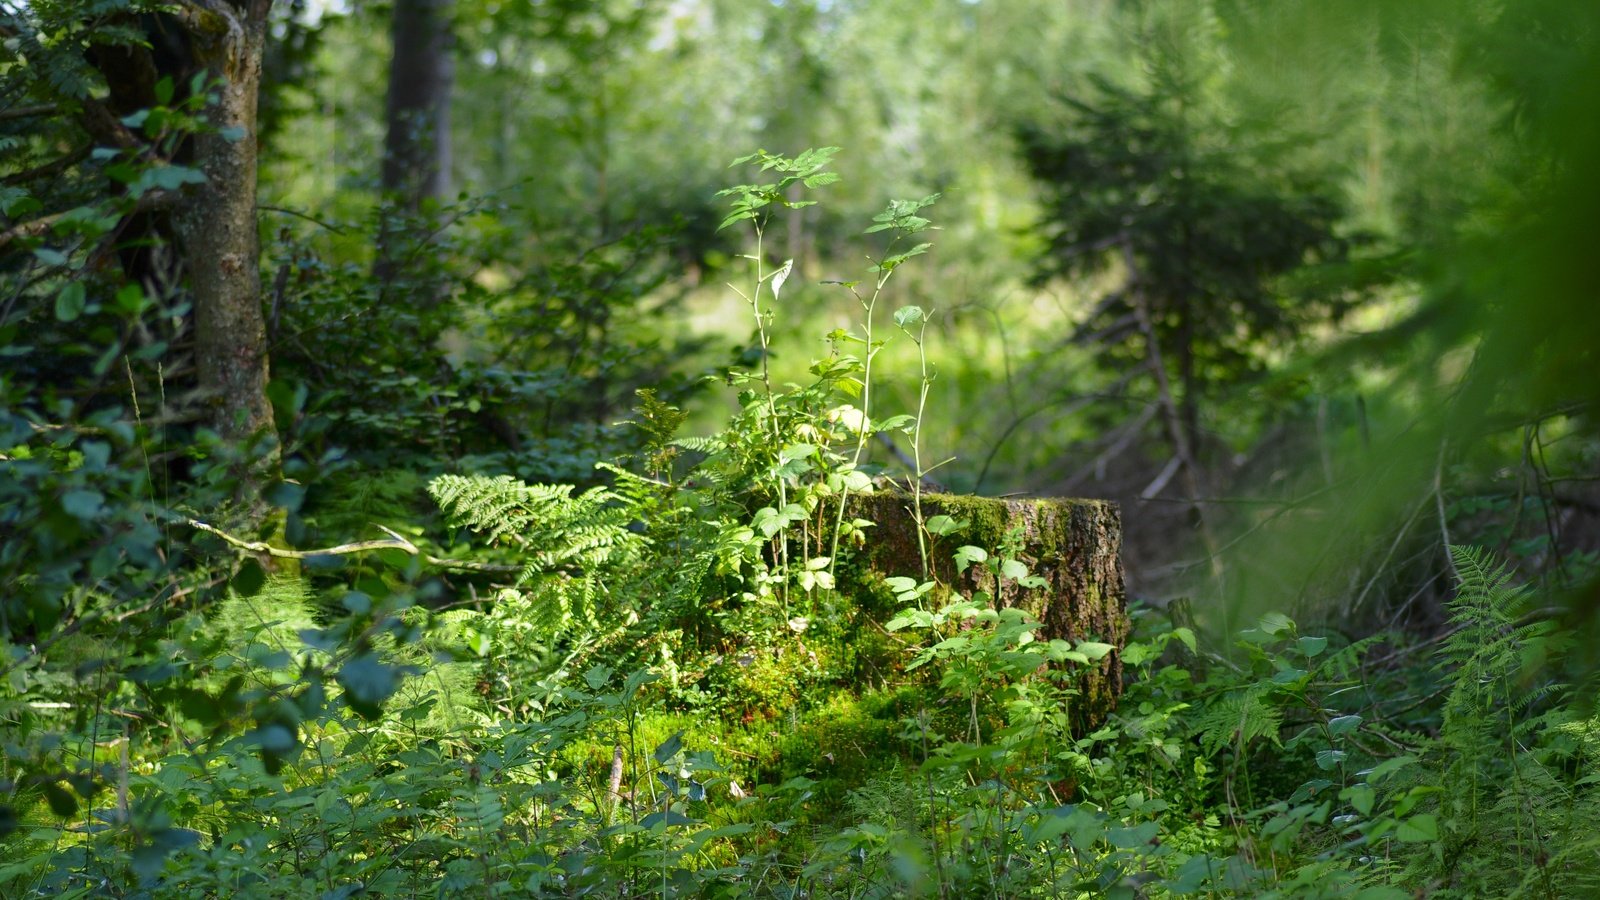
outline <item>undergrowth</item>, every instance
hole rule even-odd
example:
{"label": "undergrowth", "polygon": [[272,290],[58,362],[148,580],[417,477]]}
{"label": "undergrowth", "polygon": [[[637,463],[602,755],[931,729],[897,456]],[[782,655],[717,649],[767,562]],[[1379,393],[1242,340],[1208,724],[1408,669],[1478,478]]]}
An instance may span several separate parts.
{"label": "undergrowth", "polygon": [[[766,327],[796,263],[771,264],[759,247],[768,218],[829,183],[827,150],[789,158],[762,153],[750,159],[776,181],[735,187],[728,225],[750,223],[757,243],[749,286],[756,366],[726,376],[743,393],[728,428],[709,438],[679,438],[682,412],[644,391],[635,421],[642,451],[601,468],[610,484],[585,490],[475,474],[444,474],[426,485],[454,532],[427,540],[420,527],[348,553],[307,554],[300,573],[239,569],[223,602],[176,615],[131,658],[108,666],[114,633],[89,629],[42,651],[12,652],[0,701],[7,734],[0,813],[0,890],[7,896],[763,896],[767,897],[1580,896],[1600,894],[1600,724],[1578,702],[1594,688],[1560,680],[1571,639],[1483,551],[1453,549],[1460,578],[1446,638],[1429,647],[1383,633],[1361,641],[1303,632],[1287,615],[1270,614],[1223,642],[1136,607],[1133,638],[1121,648],[1091,635],[1047,638],[1028,614],[932,580],[928,554],[964,531],[950,516],[922,517],[923,413],[932,378],[923,310],[905,306],[894,319],[918,350],[922,389],[915,413],[884,416],[872,401],[875,317],[896,269],[923,252],[932,197],[891,204],[870,229],[888,236],[861,289],[862,328],[834,334],[808,385],[775,385],[765,365]],[[862,447],[887,432],[912,439],[911,507],[922,565],[869,587],[898,603],[884,621],[848,591],[843,562],[872,540],[873,523],[851,517],[848,496],[878,489]],[[1089,730],[1073,728],[1083,677],[1119,654],[1126,681],[1119,707]],[[402,478],[323,492],[322,528],[369,510],[405,508]],[[1011,541],[955,550],[957,568],[987,566],[997,591],[1043,585]]]}

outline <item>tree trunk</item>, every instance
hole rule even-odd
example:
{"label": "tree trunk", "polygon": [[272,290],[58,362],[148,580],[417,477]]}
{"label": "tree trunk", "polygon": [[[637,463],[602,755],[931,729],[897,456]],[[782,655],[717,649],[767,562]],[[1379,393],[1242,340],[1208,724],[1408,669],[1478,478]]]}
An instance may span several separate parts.
{"label": "tree trunk", "polygon": [[386,109],[386,135],[382,182],[383,189],[402,198],[406,211],[416,212],[425,198],[443,199],[449,192],[452,155],[450,136],[451,95],[454,79],[452,24],[453,0],[396,0],[392,22],[392,52]]}
{"label": "tree trunk", "polygon": [[[928,557],[936,580],[965,595],[982,590],[995,597],[999,605],[1020,607],[1043,623],[1038,635],[1044,639],[1099,640],[1117,647],[1096,666],[1086,669],[1071,716],[1077,729],[1091,729],[1103,721],[1121,694],[1122,668],[1120,653],[1129,632],[1120,555],[1121,533],[1119,509],[1110,501],[1059,499],[999,499],[927,493],[922,497],[923,516],[947,515],[970,524],[956,535],[931,540]],[[921,570],[916,523],[911,511],[912,497],[896,491],[851,497],[852,514],[874,522],[863,551],[866,572],[854,577],[863,578],[870,594],[874,582],[895,575],[916,576]],[[1022,544],[1015,557],[1048,583],[1040,590],[1022,590],[1012,582],[997,587],[993,574],[978,565],[957,574],[952,556],[958,546],[971,544],[994,553],[1018,527]]]}
{"label": "tree trunk", "polygon": [[214,396],[213,425],[226,437],[240,440],[266,434],[272,438],[256,474],[276,472],[277,458],[274,413],[266,393],[269,365],[261,297],[256,200],[257,170],[256,110],[269,0],[252,0],[245,4],[185,8],[196,64],[221,84],[215,89],[220,101],[206,111],[216,130],[193,138],[193,164],[207,179],[188,193],[173,217],[187,267],[196,313],[196,360],[200,385]]}
{"label": "tree trunk", "polygon": [[[381,182],[385,198],[397,212],[412,216],[423,210],[427,200],[444,201],[451,190],[452,147],[450,137],[451,94],[454,81],[452,22],[453,0],[396,0],[391,26],[392,50],[386,107],[386,136]],[[400,226],[387,215],[381,229],[376,275],[386,284],[398,273],[397,249]]]}
{"label": "tree trunk", "polygon": [[1194,462],[1198,463],[1202,453],[1198,406],[1199,402],[1199,384],[1196,370],[1194,325],[1193,320],[1195,313],[1192,300],[1183,300],[1179,304],[1180,325],[1177,337],[1179,361],[1179,376],[1182,392],[1180,403],[1182,426],[1189,454]]}

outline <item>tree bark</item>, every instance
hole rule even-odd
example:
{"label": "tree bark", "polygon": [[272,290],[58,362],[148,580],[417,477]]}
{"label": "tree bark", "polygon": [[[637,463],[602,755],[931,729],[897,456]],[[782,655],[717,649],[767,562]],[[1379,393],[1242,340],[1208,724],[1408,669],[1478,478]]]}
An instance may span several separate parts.
{"label": "tree bark", "polygon": [[277,470],[274,414],[266,393],[269,369],[261,294],[256,198],[257,172],[256,113],[262,55],[270,0],[250,0],[242,5],[216,4],[184,7],[196,63],[215,82],[218,101],[206,111],[216,129],[193,138],[193,163],[207,180],[188,193],[173,217],[194,296],[196,316],[196,363],[201,387],[215,397],[211,420],[222,436],[239,440],[269,434],[273,439],[257,472]]}
{"label": "tree bark", "polygon": [[450,138],[451,100],[454,78],[452,23],[453,0],[396,0],[392,22],[392,51],[386,107],[386,135],[381,184],[385,192],[400,198],[406,212],[417,212],[426,199],[444,199],[451,189],[452,144]]}
{"label": "tree bark", "polygon": [[[942,494],[923,494],[922,511],[926,518],[942,514],[970,524],[958,534],[932,540],[929,559],[935,579],[960,593],[987,592],[1002,606],[1022,608],[1042,623],[1039,636],[1046,639],[1100,640],[1117,648],[1095,666],[1086,668],[1070,715],[1079,733],[1097,726],[1115,706],[1123,685],[1120,653],[1129,633],[1123,575],[1120,559],[1121,530],[1119,509],[1110,501],[1062,499],[998,499]],[[851,497],[852,514],[874,522],[864,549],[865,572],[853,576],[865,580],[868,595],[875,580],[896,575],[914,576],[921,571],[916,522],[911,512],[912,497],[897,491]],[[1020,529],[1021,545],[1015,557],[1047,582],[1043,589],[1023,590],[1013,583],[998,585],[993,574],[978,564],[958,574],[951,555],[958,546],[971,544],[995,553],[1014,529]]]}
{"label": "tree bark", "polygon": [[247,0],[235,3],[182,3],[175,14],[186,30],[195,68],[207,73],[217,100],[205,111],[213,129],[191,139],[189,163],[205,174],[205,183],[190,189],[172,215],[195,303],[195,363],[201,388],[211,396],[210,422],[224,437],[237,440],[267,437],[245,482],[258,487],[278,471],[277,431],[267,395],[267,335],[261,308],[260,242],[256,228],[256,92],[261,81],[261,52],[266,41],[268,0]]}
{"label": "tree bark", "polygon": [[451,191],[452,145],[450,135],[451,94],[454,82],[452,22],[453,0],[396,0],[391,26],[392,50],[386,105],[386,134],[381,183],[386,203],[392,204],[380,227],[376,276],[386,287],[398,274],[401,266],[398,254],[403,223],[394,221],[394,213],[412,217],[425,209],[428,201],[445,201]]}

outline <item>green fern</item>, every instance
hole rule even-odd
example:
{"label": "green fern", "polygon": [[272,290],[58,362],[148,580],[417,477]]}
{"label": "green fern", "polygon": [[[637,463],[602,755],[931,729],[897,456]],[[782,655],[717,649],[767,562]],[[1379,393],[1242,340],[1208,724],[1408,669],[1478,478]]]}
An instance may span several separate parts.
{"label": "green fern", "polygon": [[1532,591],[1512,583],[1511,573],[1480,549],[1453,546],[1450,553],[1460,580],[1457,596],[1447,606],[1454,631],[1441,646],[1437,666],[1451,685],[1445,701],[1443,723],[1426,770],[1417,772],[1419,783],[1439,788],[1440,852],[1413,861],[1430,882],[1446,886],[1438,896],[1592,896],[1600,886],[1600,840],[1593,823],[1600,820],[1600,795],[1589,772],[1597,723],[1576,718],[1569,686],[1550,678],[1548,661],[1562,656],[1571,637],[1552,622],[1531,619]]}
{"label": "green fern", "polygon": [[672,445],[694,452],[709,454],[716,453],[727,449],[727,443],[720,438],[715,436],[703,437],[690,436],[672,440]]}
{"label": "green fern", "polygon": [[637,553],[644,539],[627,529],[634,516],[619,496],[606,488],[594,488],[574,497],[571,485],[530,485],[507,475],[496,477],[443,475],[429,483],[429,493],[453,522],[483,535],[490,543],[509,543],[528,553],[520,583],[540,575],[558,572],[576,573],[600,568],[617,557]]}
{"label": "green fern", "polygon": [[605,585],[637,566],[646,539],[629,529],[638,501],[604,488],[594,488],[575,496],[571,485],[530,485],[508,476],[493,477],[445,475],[432,480],[427,490],[452,522],[485,536],[489,542],[509,545],[520,551],[524,564],[517,580],[517,590],[506,593],[496,614],[506,630],[536,641],[549,642],[568,630],[599,631],[616,610],[602,607],[613,595]]}
{"label": "green fern", "polygon": [[1268,738],[1275,744],[1281,744],[1279,733],[1283,720],[1282,712],[1265,701],[1265,690],[1252,689],[1232,694],[1210,705],[1193,726],[1207,752],[1214,753],[1225,747],[1236,747],[1242,750],[1257,738]]}

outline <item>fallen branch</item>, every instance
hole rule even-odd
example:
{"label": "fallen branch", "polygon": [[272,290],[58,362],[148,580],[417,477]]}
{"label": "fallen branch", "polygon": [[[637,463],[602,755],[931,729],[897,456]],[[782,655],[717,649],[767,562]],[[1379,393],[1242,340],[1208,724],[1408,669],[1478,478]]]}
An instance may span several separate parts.
{"label": "fallen branch", "polygon": [[399,550],[420,559],[431,566],[457,571],[491,574],[517,574],[524,570],[522,566],[456,560],[434,556],[423,551],[399,533],[381,525],[376,526],[388,535],[389,539],[354,542],[313,550],[296,550],[272,546],[266,542],[245,540],[196,519],[186,517],[185,522],[192,528],[214,535],[236,549],[277,558],[303,560],[319,557],[347,555],[380,550]]}

